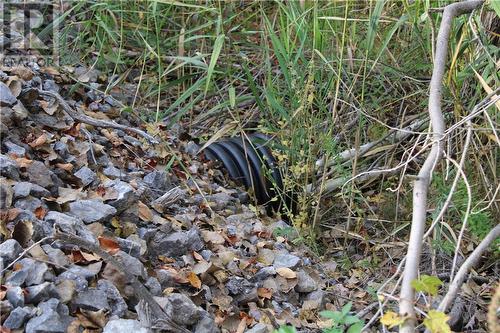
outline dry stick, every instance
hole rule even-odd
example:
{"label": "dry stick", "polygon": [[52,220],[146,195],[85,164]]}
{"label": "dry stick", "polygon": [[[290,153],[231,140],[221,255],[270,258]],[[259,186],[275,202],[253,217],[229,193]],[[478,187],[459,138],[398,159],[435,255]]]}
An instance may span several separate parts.
{"label": "dry stick", "polygon": [[457,274],[451,283],[449,287],[448,291],[439,305],[438,310],[443,312],[447,311],[447,310],[454,301],[460,288],[464,281],[470,269],[476,265],[480,258],[482,254],[486,251],[493,241],[500,237],[500,224],[496,224],[498,225],[490,231],[487,235],[480,243],[468,258],[467,258],[458,271]]}
{"label": "dry stick", "polygon": [[401,333],[414,333],[416,321],[414,303],[415,292],[410,282],[417,278],[420,261],[427,209],[427,194],[433,171],[438,161],[442,158],[443,146],[442,140],[445,130],[444,118],[441,109],[442,81],[445,69],[448,49],[448,41],[453,17],[472,11],[482,5],[483,0],[470,0],[464,2],[454,3],[445,7],[437,38],[433,72],[430,84],[429,99],[429,112],[430,120],[433,130],[433,145],[414,183],[413,200],[413,211],[411,231],[401,289],[399,311],[401,315],[410,317],[401,326]]}
{"label": "dry stick", "polygon": [[36,89],[40,95],[44,96],[48,96],[56,99],[62,107],[68,114],[73,120],[90,125],[97,127],[108,128],[120,129],[121,130],[133,132],[142,136],[152,144],[160,143],[154,137],[139,129],[131,127],[116,123],[112,121],[99,120],[91,117],[84,114],[79,113],[73,110],[65,100],[57,93],[40,89]]}
{"label": "dry stick", "polygon": [[[378,140],[361,145],[358,150],[358,157],[363,155],[382,142],[388,140],[393,140],[397,142],[403,141],[405,139],[410,135],[419,134],[418,132],[428,121],[428,119],[421,120],[417,120],[406,127],[401,129],[394,129],[390,131],[387,135]],[[352,158],[356,155],[356,148],[352,148],[344,151],[338,154],[334,157],[325,162],[323,159],[319,159],[315,164],[316,168],[330,167],[336,163],[342,162],[348,160]]]}
{"label": "dry stick", "polygon": [[41,239],[26,249],[21,253],[18,256],[18,257],[14,260],[8,265],[0,272],[0,276],[11,267],[18,261],[23,258],[26,254],[36,246],[42,243],[47,240],[53,238],[50,236],[48,236]]}
{"label": "dry stick", "polygon": [[189,333],[189,330],[175,323],[164,311],[159,304],[155,301],[153,296],[141,282],[133,275],[127,272],[129,271],[122,262],[105,251],[95,244],[71,234],[56,232],[53,238],[61,241],[67,244],[75,245],[97,254],[106,262],[116,267],[125,277],[131,283],[133,292],[138,299],[147,303],[155,319],[168,327],[171,331]]}

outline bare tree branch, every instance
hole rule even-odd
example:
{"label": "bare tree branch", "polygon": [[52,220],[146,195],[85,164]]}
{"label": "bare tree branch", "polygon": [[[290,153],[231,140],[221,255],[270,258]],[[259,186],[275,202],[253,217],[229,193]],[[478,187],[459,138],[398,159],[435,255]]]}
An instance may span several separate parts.
{"label": "bare tree branch", "polygon": [[427,207],[427,195],[434,168],[443,155],[443,139],[445,131],[445,123],[441,108],[442,86],[442,80],[446,66],[448,47],[448,42],[453,18],[459,15],[470,12],[482,5],[483,0],[470,0],[451,4],[445,7],[437,38],[433,72],[430,84],[429,101],[428,109],[433,133],[433,145],[420,171],[414,184],[413,197],[413,212],[411,229],[406,262],[404,270],[400,298],[400,305],[399,310],[400,314],[409,317],[402,326],[400,332],[405,333],[414,332],[416,321],[414,302],[415,291],[411,285],[412,280],[417,278],[420,261],[425,226]]}
{"label": "bare tree branch", "polygon": [[500,237],[500,223],[496,227],[491,230],[488,234],[475,249],[469,257],[465,261],[461,266],[452,282],[449,287],[448,291],[438,307],[438,311],[446,312],[451,305],[454,301],[460,288],[464,281],[470,269],[476,265],[480,258],[482,254],[486,251],[493,241]]}

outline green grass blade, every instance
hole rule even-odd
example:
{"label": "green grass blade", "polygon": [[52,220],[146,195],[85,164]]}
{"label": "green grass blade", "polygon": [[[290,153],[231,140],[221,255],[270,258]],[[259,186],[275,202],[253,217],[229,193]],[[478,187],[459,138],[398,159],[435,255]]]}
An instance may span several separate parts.
{"label": "green grass blade", "polygon": [[215,42],[207,72],[206,80],[205,93],[206,94],[208,90],[210,82],[210,80],[213,74],[215,66],[224,42],[225,35],[221,33],[217,38]]}

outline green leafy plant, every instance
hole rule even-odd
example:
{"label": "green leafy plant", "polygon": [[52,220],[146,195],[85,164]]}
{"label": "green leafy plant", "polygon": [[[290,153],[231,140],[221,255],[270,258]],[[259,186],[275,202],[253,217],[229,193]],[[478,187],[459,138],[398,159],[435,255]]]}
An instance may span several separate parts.
{"label": "green leafy plant", "polygon": [[354,315],[349,315],[352,305],[351,301],[342,307],[341,311],[333,311],[327,310],[320,312],[320,315],[325,318],[332,320],[332,327],[323,329],[323,333],[341,333],[345,332],[350,333],[360,333],[364,325],[364,323],[361,319]]}
{"label": "green leafy plant", "polygon": [[432,296],[433,296],[437,295],[438,291],[438,289],[443,283],[438,277],[426,275],[422,275],[419,279],[413,280],[411,283],[412,287],[418,292],[424,292]]}

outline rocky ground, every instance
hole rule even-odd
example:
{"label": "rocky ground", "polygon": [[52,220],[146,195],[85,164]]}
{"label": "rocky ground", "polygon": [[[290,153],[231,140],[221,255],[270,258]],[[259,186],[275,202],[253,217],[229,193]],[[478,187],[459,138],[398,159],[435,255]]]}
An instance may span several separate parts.
{"label": "rocky ground", "polygon": [[[197,146],[188,139],[182,140],[182,129],[167,130],[147,128],[161,143],[153,145],[140,134],[125,130],[87,125],[68,111],[106,121],[112,119],[126,126],[140,127],[134,114],[120,114],[120,101],[99,92],[99,73],[76,68],[71,75],[87,75],[87,86],[74,87],[68,75],[53,68],[30,67],[4,68],[0,73],[1,137],[1,237],[0,253],[1,285],[0,294],[1,332],[147,332],[151,331],[222,332],[268,332],[287,322],[306,332],[319,330],[318,310],[332,307],[333,297],[339,298],[341,286],[330,286],[329,270],[335,270],[335,263],[318,265],[306,248],[293,245],[294,234],[286,223],[276,218],[267,217],[251,204],[247,193],[227,181],[222,172],[201,157],[196,156]],[[58,93],[65,97],[66,106],[57,97]],[[40,93],[40,89],[54,95]]]}

